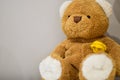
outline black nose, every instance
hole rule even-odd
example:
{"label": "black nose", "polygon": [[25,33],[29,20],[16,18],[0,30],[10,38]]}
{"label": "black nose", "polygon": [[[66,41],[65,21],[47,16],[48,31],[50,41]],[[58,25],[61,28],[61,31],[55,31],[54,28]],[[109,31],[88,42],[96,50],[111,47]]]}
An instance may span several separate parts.
{"label": "black nose", "polygon": [[77,23],[81,21],[82,17],[83,16],[74,16],[74,22]]}

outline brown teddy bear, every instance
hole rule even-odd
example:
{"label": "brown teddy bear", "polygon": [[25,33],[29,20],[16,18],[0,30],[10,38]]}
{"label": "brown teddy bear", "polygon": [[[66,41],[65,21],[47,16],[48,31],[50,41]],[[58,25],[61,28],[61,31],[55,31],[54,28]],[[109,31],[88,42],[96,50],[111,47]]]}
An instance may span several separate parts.
{"label": "brown teddy bear", "polygon": [[115,76],[120,76],[120,45],[108,37],[104,35],[106,32],[108,28],[109,24],[109,19],[108,19],[111,14],[111,5],[105,0],[74,0],[72,1],[67,1],[61,6],[60,10],[60,14],[62,21],[62,28],[67,37],[67,39],[65,40],[57,46],[53,52],[45,59],[41,62],[39,67],[41,75],[43,80],[114,80]]}

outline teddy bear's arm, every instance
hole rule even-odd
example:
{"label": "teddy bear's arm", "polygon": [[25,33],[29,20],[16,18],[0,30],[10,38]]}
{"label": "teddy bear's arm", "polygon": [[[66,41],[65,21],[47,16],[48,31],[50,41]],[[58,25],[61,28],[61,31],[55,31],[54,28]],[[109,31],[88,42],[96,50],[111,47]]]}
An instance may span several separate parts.
{"label": "teddy bear's arm", "polygon": [[117,70],[117,75],[120,76],[120,45],[110,38],[109,37],[105,37],[107,38],[102,39],[102,43],[103,41],[107,46],[107,51],[106,52],[112,57],[116,64],[117,69],[116,72]]}
{"label": "teddy bear's arm", "polygon": [[66,48],[65,47],[67,43],[67,40],[64,41],[57,46],[53,51],[51,54],[52,57],[59,59],[63,59],[65,56]]}
{"label": "teddy bear's arm", "polygon": [[117,76],[120,76],[120,45],[116,43],[115,43],[113,47],[109,52],[109,53],[115,61],[117,70],[116,69],[117,73]]}

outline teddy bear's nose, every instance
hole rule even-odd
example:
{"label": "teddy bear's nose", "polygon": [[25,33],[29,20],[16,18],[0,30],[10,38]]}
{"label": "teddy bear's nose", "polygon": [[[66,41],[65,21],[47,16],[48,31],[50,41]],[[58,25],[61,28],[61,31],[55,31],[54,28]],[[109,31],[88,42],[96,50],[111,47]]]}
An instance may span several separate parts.
{"label": "teddy bear's nose", "polygon": [[83,16],[74,16],[74,22],[77,23],[81,21],[82,17]]}

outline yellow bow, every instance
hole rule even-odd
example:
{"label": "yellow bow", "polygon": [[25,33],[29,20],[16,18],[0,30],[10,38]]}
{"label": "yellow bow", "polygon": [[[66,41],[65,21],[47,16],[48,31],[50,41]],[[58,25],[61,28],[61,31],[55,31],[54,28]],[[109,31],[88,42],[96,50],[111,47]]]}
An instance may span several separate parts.
{"label": "yellow bow", "polygon": [[99,41],[94,41],[91,45],[91,49],[92,49],[94,53],[103,52],[105,52],[107,48],[105,44]]}

